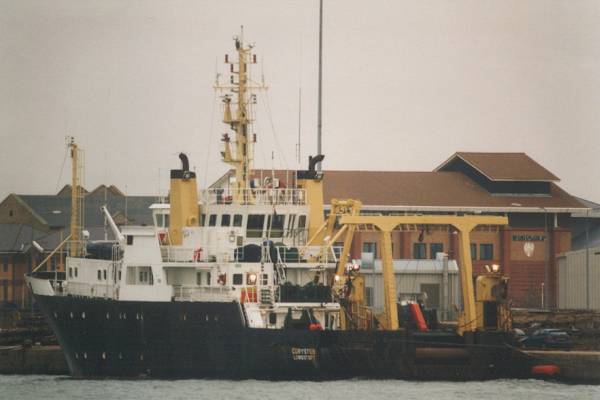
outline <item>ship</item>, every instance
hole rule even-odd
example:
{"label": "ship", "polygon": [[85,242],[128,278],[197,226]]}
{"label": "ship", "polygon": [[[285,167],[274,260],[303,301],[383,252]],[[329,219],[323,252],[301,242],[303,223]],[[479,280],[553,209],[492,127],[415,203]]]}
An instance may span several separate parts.
{"label": "ship", "polygon": [[[290,186],[269,175],[258,180],[252,173],[252,157],[256,136],[253,131],[255,91],[266,88],[249,77],[257,57],[240,35],[234,39],[236,59],[224,58],[232,78],[225,85],[217,81],[214,87],[221,93],[223,121],[233,134],[223,134],[221,158],[235,173],[226,186],[199,191],[187,156],[181,152],[178,166],[170,171],[169,203],[158,202],[150,207],[153,218],[152,226],[118,226],[105,206],[101,210],[113,235],[112,240],[90,241],[82,224],[80,182],[81,150],[73,139],[69,143],[72,161],[72,208],[70,234],[54,252],[67,248],[65,272],[45,272],[43,262],[26,278],[28,286],[59,342],[73,377],[105,377],[309,379],[318,380],[355,377],[418,379],[491,379],[529,376],[530,362],[515,346],[506,296],[508,279],[495,269],[473,281],[469,250],[469,232],[478,225],[507,225],[507,217],[472,215],[361,215],[361,199],[334,199],[326,216],[323,193],[323,174],[318,167],[325,156],[310,157],[306,170],[297,171]],[[421,301],[399,301],[393,272],[390,234],[395,228],[450,224],[460,237],[462,308],[456,324],[438,324],[435,310],[428,310]],[[366,305],[361,265],[349,257],[354,232],[369,228],[380,233],[385,310],[379,314]]]}

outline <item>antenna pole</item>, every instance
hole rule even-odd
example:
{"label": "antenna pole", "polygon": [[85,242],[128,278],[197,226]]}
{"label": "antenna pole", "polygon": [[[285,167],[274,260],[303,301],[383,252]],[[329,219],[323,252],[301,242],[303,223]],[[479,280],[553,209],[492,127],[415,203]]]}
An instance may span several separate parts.
{"label": "antenna pole", "polygon": [[[323,0],[319,0],[320,1],[319,18],[319,63],[318,86],[318,124],[317,151],[318,155],[322,155],[322,36],[323,14]],[[318,171],[321,171],[321,163],[318,163],[317,167]]]}
{"label": "antenna pole", "polygon": [[298,133],[297,154],[297,161],[299,165],[301,162],[301,114],[302,96],[302,92],[301,87],[299,87],[299,91],[298,110]]}

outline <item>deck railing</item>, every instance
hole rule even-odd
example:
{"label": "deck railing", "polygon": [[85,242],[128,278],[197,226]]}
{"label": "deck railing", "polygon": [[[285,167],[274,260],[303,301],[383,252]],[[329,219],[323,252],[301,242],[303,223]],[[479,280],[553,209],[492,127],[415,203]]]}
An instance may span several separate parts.
{"label": "deck railing", "polygon": [[241,199],[250,204],[269,205],[306,205],[306,192],[304,189],[288,188],[256,188],[254,189],[242,189],[238,191],[234,189],[210,189],[206,190],[201,193],[201,198],[205,204],[231,204],[236,198]]}

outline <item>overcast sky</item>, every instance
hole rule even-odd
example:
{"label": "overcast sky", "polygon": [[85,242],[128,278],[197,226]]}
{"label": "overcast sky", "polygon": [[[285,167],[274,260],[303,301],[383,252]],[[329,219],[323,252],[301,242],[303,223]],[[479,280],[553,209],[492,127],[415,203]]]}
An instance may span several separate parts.
{"label": "overcast sky", "polygon": [[[65,154],[65,135],[74,135],[86,154],[86,187],[93,188],[102,183],[114,184],[131,194],[164,195],[168,186],[168,169],[178,167],[177,152],[187,152],[203,186],[228,169],[219,160],[220,135],[228,130],[220,122],[219,103],[212,87],[216,70],[226,73],[222,54],[232,54],[232,38],[244,24],[246,39],[254,43],[270,91],[258,100],[256,166],[271,168],[271,153],[275,152],[274,167],[296,168],[295,149],[298,138],[298,91],[302,87],[302,156],[316,152],[318,0],[194,1],[0,1],[0,199],[11,193],[49,194],[70,180],[68,164],[61,170]],[[375,1],[325,0],[324,20],[323,125],[324,169],[432,170],[456,151],[504,151],[525,152],[562,179],[560,185],[572,194],[600,202],[600,1]]]}

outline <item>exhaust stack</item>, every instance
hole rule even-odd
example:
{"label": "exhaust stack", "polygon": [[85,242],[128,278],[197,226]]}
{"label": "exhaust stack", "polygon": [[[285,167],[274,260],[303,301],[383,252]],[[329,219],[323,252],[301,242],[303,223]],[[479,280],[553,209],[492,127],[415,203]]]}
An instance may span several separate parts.
{"label": "exhaust stack", "polygon": [[182,164],[181,169],[175,169],[170,171],[170,217],[169,236],[171,245],[181,245],[183,240],[183,227],[199,226],[199,210],[196,177],[195,172],[189,170],[189,162],[187,156],[183,153],[178,154]]}

